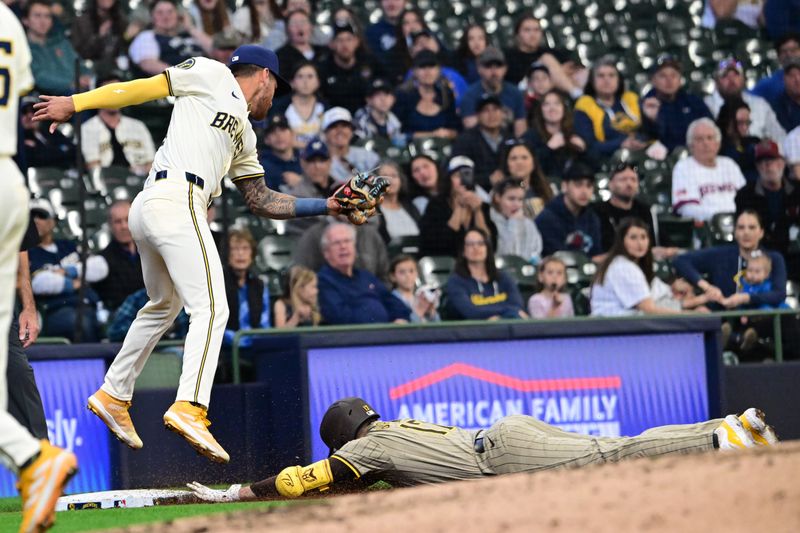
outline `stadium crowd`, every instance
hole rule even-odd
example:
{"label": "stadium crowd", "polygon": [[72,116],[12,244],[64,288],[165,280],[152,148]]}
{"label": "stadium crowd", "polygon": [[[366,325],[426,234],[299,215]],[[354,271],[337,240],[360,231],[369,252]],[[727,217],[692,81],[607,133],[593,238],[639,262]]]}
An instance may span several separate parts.
{"label": "stadium crowd", "polygon": [[[226,289],[230,311],[226,341],[239,329],[364,323],[513,318],[526,320],[583,315],[611,316],[760,309],[797,307],[800,254],[800,10],[792,0],[687,2],[662,22],[673,32],[660,41],[621,40],[642,14],[602,1],[575,3],[586,11],[559,12],[554,2],[527,3],[504,17],[464,18],[454,28],[445,12],[394,0],[355,6],[314,5],[308,0],[244,0],[231,5],[221,0],[155,0],[132,7],[119,0],[89,0],[78,13],[71,1],[5,0],[27,28],[37,93],[65,95],[133,77],[154,75],[198,54],[227,62],[236,46],[253,42],[275,50],[293,93],[275,101],[266,122],[256,124],[262,144],[259,152],[268,186],[294,195],[325,198],[353,173],[375,170],[391,182],[377,216],[358,228],[328,219],[269,224],[248,216],[235,191],[229,190],[208,210],[226,265]],[[82,117],[79,149],[69,125],[53,133],[31,119],[34,94],[21,101],[19,166],[27,170],[34,199],[31,213],[42,242],[29,252],[32,283],[46,335],[72,338],[79,293],[85,297],[82,341],[119,340],[146,298],[137,251],[126,222],[131,200],[150,168],[168,104],[137,110],[104,110]],[[771,322],[736,320],[724,327],[726,344],[745,358],[771,333]],[[90,198],[97,202],[82,222],[74,218],[76,149],[84,161]],[[576,35],[593,4],[619,35]],[[800,328],[794,316],[783,316],[786,357],[800,358]],[[82,275],[76,237],[87,227],[92,250]],[[178,338],[186,331],[187,317],[181,314],[170,334]]]}

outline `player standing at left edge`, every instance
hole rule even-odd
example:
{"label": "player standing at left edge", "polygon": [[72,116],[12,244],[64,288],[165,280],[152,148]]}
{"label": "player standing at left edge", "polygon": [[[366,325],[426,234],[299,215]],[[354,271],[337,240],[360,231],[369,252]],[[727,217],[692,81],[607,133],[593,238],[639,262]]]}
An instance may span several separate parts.
{"label": "player standing at left edge", "polygon": [[135,450],[143,446],[128,413],[136,380],[154,347],[184,306],[191,319],[184,347],[182,371],[175,402],[163,416],[166,427],[182,436],[197,452],[215,462],[227,463],[231,457],[210,433],[207,410],[228,313],[222,266],[207,222],[207,205],[222,192],[222,179],[228,174],[255,215],[277,219],[344,213],[355,224],[363,223],[373,213],[387,182],[379,177],[356,176],[327,199],[301,199],[267,189],[256,149],[257,140],[249,119],[264,120],[276,92],[290,92],[290,86],[279,74],[276,53],[259,46],[245,44],[235,51],[228,66],[207,58],[191,58],[152,77],[108,85],[69,97],[41,96],[42,102],[35,104],[34,121],[51,120],[50,131],[79,111],[103,108],[118,108],[172,96],[176,98],[166,137],[157,152],[142,191],[134,199],[129,216],[129,226],[141,258],[144,281],[149,301],[138,313],[100,389],[89,398],[88,406],[109,428],[117,438]]}
{"label": "player standing at left edge", "polygon": [[16,152],[19,97],[32,88],[34,80],[30,69],[31,57],[24,31],[13,13],[4,3],[0,3],[0,177],[4,186],[0,200],[0,458],[6,466],[19,475],[18,487],[22,495],[23,515],[20,533],[44,531],[53,524],[55,517],[55,504],[67,482],[77,470],[77,460],[73,454],[49,444],[46,440],[38,441],[8,413],[8,391],[6,377],[9,332],[17,273],[19,247],[28,222],[28,194],[23,177],[12,158]]}

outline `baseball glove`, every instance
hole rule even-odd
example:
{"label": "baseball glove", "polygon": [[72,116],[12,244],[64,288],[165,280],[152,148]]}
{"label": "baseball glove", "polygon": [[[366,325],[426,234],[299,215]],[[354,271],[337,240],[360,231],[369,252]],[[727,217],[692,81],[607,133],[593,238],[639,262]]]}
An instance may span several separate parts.
{"label": "baseball glove", "polygon": [[375,214],[376,208],[382,201],[384,193],[388,187],[389,183],[385,177],[373,175],[368,173],[358,173],[337,189],[333,195],[334,200],[338,203],[342,211],[353,224],[359,225],[365,223],[367,219]]}

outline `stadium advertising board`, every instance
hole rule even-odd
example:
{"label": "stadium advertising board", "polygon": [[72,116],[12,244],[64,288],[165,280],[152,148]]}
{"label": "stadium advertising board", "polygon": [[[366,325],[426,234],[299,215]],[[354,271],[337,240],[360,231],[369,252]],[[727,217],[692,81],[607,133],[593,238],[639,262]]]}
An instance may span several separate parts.
{"label": "stadium advertising board", "polygon": [[439,424],[475,428],[486,428],[503,416],[518,414],[530,415],[565,430],[604,436],[636,435],[653,426],[696,422],[708,419],[709,405],[703,333],[681,333],[443,343],[403,344],[309,349],[307,354],[309,413],[313,461],[325,457],[328,452],[318,435],[319,423],[328,405],[340,397],[359,396],[371,403],[384,419],[413,418]]}
{"label": "stadium advertising board", "polygon": [[[66,487],[66,493],[99,491],[110,489],[110,465],[109,432],[100,420],[86,409],[86,400],[102,382],[106,369],[104,359],[77,359],[60,361],[35,361],[31,363],[44,406],[50,440],[53,444],[73,451],[78,457],[79,472]],[[0,497],[17,496],[16,479],[7,469],[0,469]]]}

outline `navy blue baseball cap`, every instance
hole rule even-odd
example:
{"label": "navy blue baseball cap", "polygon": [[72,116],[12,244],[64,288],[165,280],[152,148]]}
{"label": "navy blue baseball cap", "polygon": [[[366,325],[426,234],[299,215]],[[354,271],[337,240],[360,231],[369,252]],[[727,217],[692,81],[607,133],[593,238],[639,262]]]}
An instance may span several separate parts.
{"label": "navy blue baseball cap", "polygon": [[291,85],[279,74],[279,62],[276,55],[273,51],[257,45],[244,45],[237,48],[232,55],[228,67],[231,68],[236,65],[245,64],[249,64],[256,65],[263,68],[267,68],[275,77],[277,81],[277,87],[275,93],[276,97],[291,93]]}
{"label": "navy blue baseball cap", "polygon": [[301,159],[306,161],[313,158],[324,159],[330,159],[329,151],[325,143],[317,137],[315,137],[309,142],[300,154]]}

